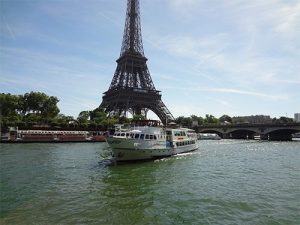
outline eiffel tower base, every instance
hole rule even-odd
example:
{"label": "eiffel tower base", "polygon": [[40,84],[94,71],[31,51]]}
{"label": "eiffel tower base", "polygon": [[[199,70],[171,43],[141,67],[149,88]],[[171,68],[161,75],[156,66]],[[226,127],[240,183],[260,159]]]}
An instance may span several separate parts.
{"label": "eiffel tower base", "polygon": [[166,125],[167,122],[174,120],[172,115],[164,104],[161,99],[161,95],[159,91],[153,90],[149,90],[134,88],[122,88],[118,89],[109,90],[104,93],[102,102],[100,106],[105,110],[105,112],[111,115],[120,115],[118,116],[125,115],[127,111],[135,115],[142,115],[146,116],[148,110],[152,111],[158,116],[162,123]]}

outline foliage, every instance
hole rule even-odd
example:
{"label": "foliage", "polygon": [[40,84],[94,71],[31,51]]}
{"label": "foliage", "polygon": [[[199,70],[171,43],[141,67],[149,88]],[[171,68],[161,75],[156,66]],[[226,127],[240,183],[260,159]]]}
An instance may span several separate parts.
{"label": "foliage", "polygon": [[146,116],[140,115],[134,115],[131,121],[133,122],[143,120],[147,119],[144,117]]}
{"label": "foliage", "polygon": [[231,117],[227,115],[224,115],[220,117],[219,120],[220,123],[232,123],[232,118]]}
{"label": "foliage", "polygon": [[80,112],[77,118],[77,121],[81,124],[87,123],[90,117],[90,112],[88,111],[83,111],[81,112]]}
{"label": "foliage", "polygon": [[206,115],[204,119],[204,123],[207,124],[218,124],[219,122],[219,120],[215,117],[213,115],[207,114]]}
{"label": "foliage", "polygon": [[23,126],[25,125],[44,124],[48,123],[58,116],[59,110],[57,104],[59,101],[56,97],[52,96],[48,96],[44,93],[38,92],[32,92],[22,95],[16,95],[1,93],[0,96],[0,108],[1,124],[4,126],[15,126],[19,125]]}
{"label": "foliage", "polygon": [[175,122],[180,125],[184,127],[192,128],[203,125],[204,124],[218,124],[219,122],[219,120],[213,116],[207,114],[205,118],[200,117],[195,115],[191,115],[190,117],[179,116],[181,117],[176,118]]}
{"label": "foliage", "polygon": [[1,93],[0,96],[0,111],[2,116],[5,117],[10,117],[14,116],[18,114],[19,107],[18,103],[20,96],[8,94]]}
{"label": "foliage", "polygon": [[[71,116],[67,116],[63,114],[59,114],[60,111],[57,105],[59,101],[57,97],[49,96],[44,93],[38,92],[30,92],[23,95],[16,95],[0,93],[0,119],[2,127],[15,126],[26,128],[31,128],[34,126],[42,126],[60,129],[90,129],[105,130],[118,123],[123,124],[145,119],[145,117],[141,115],[136,115],[131,119],[121,116],[115,116],[109,115],[100,107],[90,111],[81,111],[76,119]],[[183,127],[196,128],[202,125],[219,124],[223,124],[232,123],[232,118],[227,115],[222,115],[219,119],[210,114],[206,114],[204,118],[200,116],[194,115],[187,117],[181,116],[176,118],[175,122]],[[292,123],[293,119],[285,117],[280,117],[279,119],[273,118],[272,122],[281,124]]]}
{"label": "foliage", "polygon": [[280,117],[279,119],[275,118],[272,119],[272,122],[276,124],[285,124],[292,123],[295,121],[291,118],[285,117]]}

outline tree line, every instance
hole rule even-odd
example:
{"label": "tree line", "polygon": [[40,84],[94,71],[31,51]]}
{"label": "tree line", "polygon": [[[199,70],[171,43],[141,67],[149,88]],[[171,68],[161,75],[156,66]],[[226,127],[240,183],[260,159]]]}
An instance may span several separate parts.
{"label": "tree line", "polygon": [[[34,127],[58,129],[79,129],[104,130],[113,125],[119,123],[129,123],[135,120],[145,119],[143,118],[145,117],[137,115],[130,119],[123,117],[107,115],[100,107],[90,111],[84,111],[80,112],[77,118],[59,113],[61,112],[57,105],[60,100],[54,96],[49,96],[41,92],[30,92],[23,95],[13,95],[9,93],[0,93],[0,117],[2,129],[6,129],[11,126],[27,129],[30,129]],[[175,122],[180,125],[186,127],[191,128],[203,125],[216,124],[225,124],[236,123],[233,118],[227,115],[224,115],[218,118],[207,113],[204,117],[193,115],[187,117],[181,116],[176,118]],[[272,123],[288,123],[293,122],[293,119],[285,117],[280,117],[279,119],[275,118],[272,119]],[[242,120],[238,123],[248,122]]]}
{"label": "tree line", "polygon": [[23,95],[15,95],[8,93],[0,93],[0,117],[2,129],[6,129],[11,126],[27,129],[37,128],[76,129],[105,129],[110,126],[119,122],[121,118],[108,116],[102,109],[98,108],[91,111],[84,111],[79,114],[77,118],[67,115],[61,114],[58,105],[59,99],[54,96],[49,96],[41,92],[31,92]]}
{"label": "tree line", "polygon": [[[198,116],[194,115],[192,115],[189,117],[179,116],[181,117],[176,118],[175,122],[185,127],[192,128],[204,125],[219,125],[238,124],[250,124],[254,122],[249,121],[247,117],[231,117],[227,115],[222,115],[222,116],[218,118],[212,115],[206,113],[205,117]],[[278,118],[273,118],[266,122],[264,123],[273,124],[285,124],[292,123],[295,121],[291,118],[285,117],[282,117]]]}

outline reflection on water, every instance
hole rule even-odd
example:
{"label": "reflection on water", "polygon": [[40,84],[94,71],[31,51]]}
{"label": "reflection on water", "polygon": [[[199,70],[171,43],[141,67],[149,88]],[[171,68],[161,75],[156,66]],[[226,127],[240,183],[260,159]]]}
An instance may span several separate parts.
{"label": "reflection on water", "polygon": [[201,141],[199,150],[167,158],[139,163],[114,165],[109,158],[110,150],[106,143],[72,144],[39,144],[1,145],[0,154],[1,191],[0,224],[297,224],[300,219],[299,211],[300,187],[300,142],[267,142],[222,140],[220,141]]}

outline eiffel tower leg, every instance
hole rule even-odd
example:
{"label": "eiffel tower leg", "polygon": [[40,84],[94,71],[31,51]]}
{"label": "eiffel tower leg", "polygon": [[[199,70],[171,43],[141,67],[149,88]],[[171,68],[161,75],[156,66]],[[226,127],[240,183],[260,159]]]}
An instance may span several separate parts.
{"label": "eiffel tower leg", "polygon": [[162,101],[163,100],[158,100],[157,99],[156,104],[152,104],[150,109],[157,115],[164,125],[168,125],[166,124],[168,123],[175,120],[172,114],[171,113]]}

